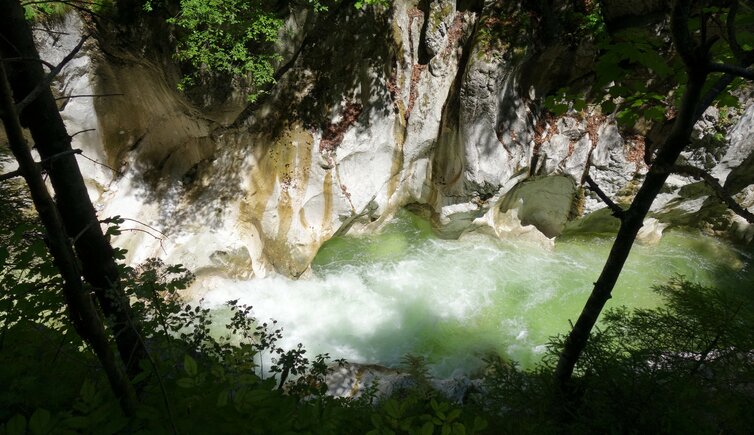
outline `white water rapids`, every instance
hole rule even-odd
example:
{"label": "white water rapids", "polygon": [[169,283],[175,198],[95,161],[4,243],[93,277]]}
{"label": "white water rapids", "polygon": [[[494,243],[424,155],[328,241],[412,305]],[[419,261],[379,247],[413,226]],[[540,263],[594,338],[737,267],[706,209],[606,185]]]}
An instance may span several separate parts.
{"label": "white water rapids", "polygon": [[[284,328],[284,349],[303,343],[312,356],[321,352],[353,362],[398,366],[406,353],[426,356],[435,375],[445,377],[474,371],[488,352],[495,352],[529,366],[540,359],[550,336],[569,331],[568,319],[576,319],[607,257],[613,237],[586,236],[557,241],[554,251],[517,241],[500,241],[484,235],[470,235],[457,240],[443,240],[435,237],[427,222],[405,211],[382,234],[365,237],[342,237],[326,243],[313,263],[313,278],[296,280],[279,277],[241,281],[211,277],[200,283],[204,290],[195,293],[205,306],[216,307],[220,321],[223,317],[222,304],[231,299],[254,306],[253,314],[261,321],[276,319]],[[665,283],[675,274],[712,286],[746,279],[750,269],[744,255],[722,242],[710,238],[679,232],[668,232],[656,246],[635,245],[608,306],[650,307],[659,303],[650,286]]]}

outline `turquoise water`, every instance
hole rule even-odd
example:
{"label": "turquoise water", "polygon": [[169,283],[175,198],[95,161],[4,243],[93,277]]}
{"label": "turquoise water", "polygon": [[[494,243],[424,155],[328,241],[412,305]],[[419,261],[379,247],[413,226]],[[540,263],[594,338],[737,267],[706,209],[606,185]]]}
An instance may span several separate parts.
{"label": "turquoise water", "polygon": [[[427,221],[404,211],[380,234],[361,237],[342,237],[331,240],[320,250],[312,265],[314,277],[295,281],[279,277],[243,281],[221,280],[205,298],[205,303],[216,306],[229,299],[237,299],[254,306],[258,320],[277,319],[284,328],[286,346],[304,343],[312,354],[327,352],[350,361],[397,366],[406,353],[426,356],[438,377],[471,372],[480,366],[480,359],[492,351],[530,366],[541,359],[549,337],[569,330],[569,319],[576,319],[604,263],[612,242],[612,237],[586,236],[557,241],[553,250],[521,241],[503,241],[481,234],[464,236],[459,240],[444,240],[435,235]],[[661,302],[651,290],[652,285],[663,283],[676,274],[710,285],[751,281],[752,275],[744,256],[724,243],[710,238],[683,232],[668,232],[657,246],[635,245],[608,306],[651,307]]]}

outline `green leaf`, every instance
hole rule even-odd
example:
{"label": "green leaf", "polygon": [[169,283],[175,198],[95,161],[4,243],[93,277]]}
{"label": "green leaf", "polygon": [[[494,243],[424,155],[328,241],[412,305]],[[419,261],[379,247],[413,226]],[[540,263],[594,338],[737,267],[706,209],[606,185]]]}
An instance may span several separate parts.
{"label": "green leaf", "polygon": [[630,95],[632,91],[628,88],[629,87],[616,85],[617,86],[614,86],[610,87],[609,92],[613,97],[624,97],[624,98]]}
{"label": "green leaf", "polygon": [[421,428],[419,434],[422,435],[432,435],[434,431],[434,426],[431,421],[429,421],[424,423],[424,424]]}
{"label": "green leaf", "polygon": [[27,424],[26,419],[22,414],[16,414],[7,422],[6,427],[6,431],[7,435],[24,435],[26,432],[26,428]]}
{"label": "green leaf", "polygon": [[727,92],[725,92],[719,96],[717,100],[717,104],[716,104],[718,108],[725,107],[738,107],[740,103],[738,99],[734,96]]}
{"label": "green leaf", "polygon": [[238,376],[236,380],[236,383],[240,385],[254,385],[258,383],[259,381],[259,377],[253,374],[245,374]]}
{"label": "green leaf", "polygon": [[212,366],[211,371],[210,371],[213,376],[218,379],[222,379],[225,377],[225,373],[223,367],[220,365],[218,365],[217,364]]}
{"label": "green leaf", "polygon": [[612,100],[606,100],[601,103],[601,107],[603,114],[610,114],[614,112],[617,106],[616,105]]}
{"label": "green leaf", "polygon": [[36,435],[41,434],[47,434],[51,429],[50,424],[51,416],[50,412],[44,409],[40,408],[35,411],[32,415],[29,422],[29,428],[32,434]]}
{"label": "green leaf", "polygon": [[398,403],[395,399],[391,399],[387,401],[385,406],[385,410],[388,416],[398,419],[401,415],[400,410]]}
{"label": "green leaf", "polygon": [[254,390],[247,393],[245,398],[250,402],[261,402],[266,400],[270,398],[273,393],[272,391],[264,390]]}
{"label": "green leaf", "polygon": [[82,400],[86,403],[93,403],[96,398],[96,388],[94,384],[90,379],[86,379],[83,384],[80,391],[80,395]]}
{"label": "green leaf", "polygon": [[644,111],[644,118],[654,121],[661,121],[665,119],[665,108],[662,106],[652,106]]}
{"label": "green leaf", "polygon": [[552,111],[555,116],[560,116],[564,114],[568,111],[568,104],[562,103],[558,103],[553,106]]}
{"label": "green leaf", "polygon": [[177,385],[182,388],[193,388],[196,384],[195,380],[192,378],[181,378],[176,381]]}
{"label": "green leaf", "polygon": [[187,353],[184,357],[184,369],[187,374],[192,377],[196,377],[198,373],[198,369],[196,361],[190,356]]}
{"label": "green leaf", "polygon": [[478,416],[474,418],[474,424],[473,426],[474,432],[480,431],[485,429],[489,426],[486,420]]}
{"label": "green leaf", "polygon": [[377,414],[372,414],[371,416],[371,420],[373,427],[378,428],[384,427],[383,426],[381,417]]}
{"label": "green leaf", "polygon": [[90,426],[88,418],[81,416],[73,416],[65,419],[63,422],[66,427],[73,429],[84,429]]}
{"label": "green leaf", "polygon": [[430,402],[430,405],[433,410],[437,411],[439,407],[437,402],[433,397]]}
{"label": "green leaf", "polygon": [[618,113],[616,117],[620,125],[628,127],[632,126],[638,119],[639,117],[638,113],[632,110],[623,110]]}
{"label": "green leaf", "polygon": [[447,421],[451,422],[454,420],[455,420],[461,415],[462,411],[461,409],[454,409],[449,412],[447,417]]}
{"label": "green leaf", "polygon": [[221,408],[226,406],[228,402],[229,391],[227,388],[219,392],[217,399],[216,406]]}
{"label": "green leaf", "polygon": [[661,56],[656,52],[652,50],[643,52],[643,55],[637,60],[642,64],[653,71],[662,79],[666,78],[672,73],[672,69],[667,65],[667,61]]}

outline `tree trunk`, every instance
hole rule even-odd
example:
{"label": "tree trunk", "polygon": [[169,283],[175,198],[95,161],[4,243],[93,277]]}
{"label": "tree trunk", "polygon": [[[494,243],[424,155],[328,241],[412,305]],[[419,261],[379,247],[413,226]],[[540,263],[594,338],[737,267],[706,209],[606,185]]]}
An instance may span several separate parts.
{"label": "tree trunk", "polygon": [[679,111],[670,134],[659,150],[657,156],[631,205],[622,217],[619,230],[608,258],[587,302],[574,326],[566,339],[555,370],[556,381],[563,393],[568,391],[575,366],[585,347],[590,334],[613,289],[650,207],[666,181],[672,167],[685,147],[689,144],[690,138],[702,92],[707,77],[706,64],[706,54],[702,56],[692,48],[693,44],[688,38],[687,24],[689,1],[675,1],[672,20],[675,47],[684,59],[688,74],[687,87],[683,97]]}
{"label": "tree trunk", "polygon": [[[139,361],[147,356],[137,325],[131,315],[130,304],[122,288],[113,250],[102,231],[74,155],[70,154],[50,161],[48,172],[55,192],[57,207],[68,236],[73,239],[76,252],[81,263],[84,278],[94,289],[103,312],[113,323],[113,330],[119,352],[132,378],[139,372]],[[1,0],[0,8],[0,57],[29,59],[33,61],[14,62],[7,67],[9,81],[17,102],[27,96],[44,80],[45,76],[35,45],[31,31],[24,18],[23,9],[17,0]],[[46,89],[19,114],[22,125],[29,128],[37,149],[43,160],[71,150],[71,138],[68,134],[51,91]]]}
{"label": "tree trunk", "polygon": [[108,380],[126,415],[133,416],[138,403],[134,389],[122,367],[118,362],[108,341],[107,334],[91,298],[84,288],[74,253],[55,205],[47,190],[38,165],[34,161],[23,136],[23,132],[16,113],[14,103],[2,60],[0,58],[0,112],[10,147],[19,165],[19,170],[29,187],[32,199],[47,234],[48,244],[53,260],[63,279],[63,292],[66,300],[68,314],[76,331],[91,347],[105,370]]}

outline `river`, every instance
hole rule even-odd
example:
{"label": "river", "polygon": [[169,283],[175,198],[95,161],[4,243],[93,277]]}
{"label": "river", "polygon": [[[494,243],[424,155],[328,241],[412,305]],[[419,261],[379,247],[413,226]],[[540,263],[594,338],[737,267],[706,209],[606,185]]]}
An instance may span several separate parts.
{"label": "river", "polygon": [[[283,347],[290,348],[302,342],[312,355],[328,352],[332,357],[356,362],[398,366],[405,354],[423,355],[436,376],[444,377],[472,373],[481,367],[483,357],[492,351],[530,367],[543,357],[549,337],[569,330],[569,318],[575,321],[608,254],[613,236],[587,235],[556,240],[554,250],[519,240],[499,240],[483,234],[468,234],[455,241],[438,238],[427,221],[409,212],[401,212],[380,234],[360,237],[344,236],[332,240],[322,247],[312,265],[313,277],[294,281],[280,276],[242,281],[213,278],[201,285],[212,290],[201,292],[204,306],[215,307],[220,321],[225,315],[222,304],[232,298],[253,306],[258,320],[276,319],[284,329]],[[652,307],[662,302],[650,289],[677,275],[708,285],[728,285],[753,281],[749,256],[721,241],[690,232],[668,230],[657,245],[635,245],[607,306]]]}

